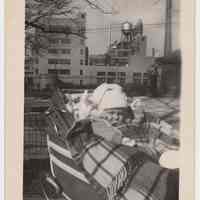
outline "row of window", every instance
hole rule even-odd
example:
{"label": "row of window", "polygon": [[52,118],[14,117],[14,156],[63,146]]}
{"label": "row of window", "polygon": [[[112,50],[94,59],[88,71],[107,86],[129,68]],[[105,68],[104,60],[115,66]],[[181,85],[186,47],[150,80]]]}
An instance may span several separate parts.
{"label": "row of window", "polygon": [[71,42],[72,41],[68,38],[50,38],[49,41],[50,44],[60,44],[58,43],[65,44],[70,44]]}
{"label": "row of window", "polygon": [[39,60],[38,62],[38,58],[28,58],[30,59],[25,59],[25,64],[27,65],[34,64],[38,64]]}
{"label": "row of window", "polygon": [[[117,76],[115,75],[122,76],[126,76],[126,72],[107,72],[107,75],[110,76]],[[142,73],[140,72],[134,72],[133,75],[134,78],[141,78],[142,77]],[[106,74],[106,72],[102,71],[101,72],[97,72],[97,76],[105,76]],[[143,78],[148,78],[148,73],[143,73]]]}
{"label": "row of window", "polygon": [[71,64],[71,60],[69,59],[48,59],[48,64],[66,64],[70,65]]}
{"label": "row of window", "polygon": [[[71,59],[57,59],[51,58],[53,59],[48,59],[48,64],[55,64],[53,65],[58,64],[65,64],[70,65],[71,63]],[[84,61],[82,58],[80,61],[80,65],[84,65]]]}
{"label": "row of window", "polygon": [[[116,83],[116,82],[121,84],[125,84],[126,82],[126,77],[124,76],[120,76],[116,77],[112,76],[108,76],[107,78],[102,76],[97,76],[97,78],[96,79],[98,84],[105,82],[110,83]],[[71,75],[71,71],[68,69],[48,69],[48,74],[54,74],[67,75]],[[144,78],[143,77],[143,81],[141,75],[139,78],[139,76],[137,77],[133,77],[133,83],[136,84],[146,84],[148,83],[148,79]],[[82,70],[80,70],[80,75],[83,75],[84,73],[84,71]],[[84,84],[83,83],[83,80],[80,80],[80,85]],[[101,73],[103,73],[102,71]]]}
{"label": "row of window", "polygon": [[[48,72],[50,74],[58,74],[56,73],[62,74],[66,74],[70,75],[70,70],[68,69],[49,69]],[[81,76],[82,74],[83,76],[84,72],[81,68],[80,73]],[[125,79],[125,77],[118,77],[118,79]],[[103,73],[105,72],[100,72],[101,73],[99,74]],[[97,73],[98,75],[99,73],[99,72]],[[124,72],[119,72],[122,73]],[[102,79],[101,77],[100,79]]]}
{"label": "row of window", "polygon": [[113,56],[124,57],[128,57],[129,53],[128,51],[119,51],[114,54],[113,55]]}
{"label": "row of window", "polygon": [[[117,82],[122,84],[126,82],[126,79],[124,78],[116,78],[118,79],[111,77],[106,79],[105,77],[97,77],[97,83],[102,83],[106,81],[107,79],[107,83],[113,83]],[[148,83],[148,79],[143,79],[143,82],[142,79],[133,79],[133,83],[136,84],[140,84],[144,83],[142,84],[146,84]]]}
{"label": "row of window", "polygon": [[[72,40],[68,38],[49,38],[48,40],[50,44],[71,44],[72,42]],[[85,41],[85,40],[81,38],[80,40],[80,44],[83,45],[84,45]]]}
{"label": "row of window", "polygon": [[70,54],[71,53],[71,49],[48,49],[48,53],[53,54]]}
{"label": "row of window", "polygon": [[[98,83],[102,83],[106,81],[106,79],[108,83],[112,83],[117,81],[118,82],[123,84],[124,82],[125,84],[126,78],[126,73],[124,72],[107,72],[107,80],[106,77],[106,72],[97,72],[97,81]],[[148,73],[143,73],[143,77],[142,78],[142,73],[138,72],[134,72],[132,78],[133,76],[133,83],[138,84],[147,84],[148,82]],[[118,75],[117,77],[115,76]]]}
{"label": "row of window", "polygon": [[[71,49],[60,49],[50,48],[52,49],[48,49],[48,53],[53,54],[71,54]],[[84,50],[82,49],[80,49],[80,55],[83,55],[84,54]]]}
{"label": "row of window", "polygon": [[116,79],[112,77],[107,78],[107,79],[104,77],[105,78],[101,77],[97,77],[97,83],[100,84],[104,82],[110,83],[114,83],[117,82],[123,84],[125,83],[126,79],[124,78],[120,78]]}
{"label": "row of window", "polygon": [[[126,73],[124,72],[107,72],[107,75],[110,76],[117,76],[115,75],[122,76],[126,76]],[[105,76],[106,74],[106,72],[102,72],[104,71],[100,72],[97,72],[97,76]]]}
{"label": "row of window", "polygon": [[48,69],[48,74],[57,74],[70,75],[71,73],[69,69]]}

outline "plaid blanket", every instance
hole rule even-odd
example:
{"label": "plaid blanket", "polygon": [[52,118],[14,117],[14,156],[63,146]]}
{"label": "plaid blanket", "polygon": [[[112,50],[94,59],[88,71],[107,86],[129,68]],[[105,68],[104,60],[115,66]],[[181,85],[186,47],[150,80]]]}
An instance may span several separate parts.
{"label": "plaid blanket", "polygon": [[129,156],[122,151],[120,150],[120,146],[118,145],[113,145],[108,143],[102,139],[97,139],[88,145],[87,145],[82,154],[83,154],[82,158],[83,166],[86,171],[100,186],[104,188],[107,194],[108,199],[110,200],[114,199],[117,193],[117,191],[125,185],[128,179],[129,170],[130,170],[129,164],[128,162]]}
{"label": "plaid blanket", "polygon": [[82,160],[83,166],[85,170],[94,181],[101,187],[105,189],[107,196],[108,200],[119,199],[121,195],[125,193],[128,188],[130,183],[132,179],[132,175],[142,163],[147,161],[152,162],[151,158],[144,150],[140,150],[138,147],[134,148],[126,147],[128,146],[117,145],[109,143],[102,139],[97,139],[87,145],[82,154]]}
{"label": "plaid blanket", "polygon": [[85,170],[90,177],[91,182],[95,184],[97,192],[103,188],[106,194],[106,198],[109,200],[129,200],[133,199],[135,194],[139,194],[143,199],[148,200],[178,200],[178,172],[175,170],[171,170],[160,167],[157,163],[154,162],[144,149],[136,147],[132,148],[124,146],[111,144],[101,139],[97,139],[85,147],[82,155],[83,161],[82,159],[83,166]]}
{"label": "plaid blanket", "polygon": [[153,162],[145,161],[146,162],[141,162],[141,163],[136,171],[132,173],[132,179],[130,184],[127,190],[122,196],[121,200],[129,200],[133,199],[133,194],[137,193],[136,192],[146,200],[178,200],[179,198],[179,174],[178,170],[171,170],[164,168],[161,167]]}

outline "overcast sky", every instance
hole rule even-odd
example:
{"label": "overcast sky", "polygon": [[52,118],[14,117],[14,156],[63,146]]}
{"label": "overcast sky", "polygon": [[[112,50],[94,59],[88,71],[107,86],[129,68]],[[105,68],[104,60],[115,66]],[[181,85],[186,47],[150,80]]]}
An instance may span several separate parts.
{"label": "overcast sky", "polygon": [[[125,21],[129,21],[135,24],[139,18],[143,20],[144,26],[144,33],[147,37],[147,55],[151,55],[152,48],[155,48],[161,56],[163,54],[164,38],[164,24],[158,25],[148,25],[153,24],[164,23],[165,19],[165,0],[160,0],[158,3],[158,0],[98,0],[99,4],[103,7],[108,10],[113,6],[119,13],[112,15],[105,15],[98,11],[90,8],[86,6],[87,18],[87,41],[86,41],[90,51],[90,54],[98,54],[105,53],[110,41],[110,36],[109,29],[104,29],[107,28],[111,25],[111,41],[120,40],[121,33],[119,24]],[[177,28],[174,23],[173,45],[178,46]],[[180,0],[173,0],[174,7],[173,16],[173,22],[178,21],[175,18],[177,14],[177,2]]]}

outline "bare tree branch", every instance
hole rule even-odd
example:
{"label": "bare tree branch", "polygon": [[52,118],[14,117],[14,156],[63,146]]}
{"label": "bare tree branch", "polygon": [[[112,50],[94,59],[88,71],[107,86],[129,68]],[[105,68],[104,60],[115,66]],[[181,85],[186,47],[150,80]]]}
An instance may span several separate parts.
{"label": "bare tree branch", "polygon": [[[74,2],[76,0],[26,0],[25,11],[25,20],[26,42],[26,46],[30,46],[30,45],[38,50],[40,48],[46,48],[46,44],[41,44],[44,43],[48,43],[45,40],[42,34],[46,35],[46,36],[51,33],[56,33],[54,34],[62,33],[66,35],[70,35],[72,34],[81,37],[85,37],[84,33],[85,31],[86,30],[81,30],[80,24],[77,20],[78,14],[82,13],[81,12],[81,8],[75,5]],[[73,24],[77,25],[77,28],[74,28],[67,26],[62,29],[57,30],[55,29],[51,29],[49,25],[45,23],[46,18],[47,19],[51,19],[58,16],[62,16],[66,18],[72,22]],[[108,12],[104,11],[104,9],[99,6],[96,0],[82,0],[84,1],[92,8],[98,10],[104,14],[111,14],[111,12]],[[37,36],[33,37],[34,33],[32,32],[37,32]],[[43,33],[40,35],[38,33],[38,31]]]}

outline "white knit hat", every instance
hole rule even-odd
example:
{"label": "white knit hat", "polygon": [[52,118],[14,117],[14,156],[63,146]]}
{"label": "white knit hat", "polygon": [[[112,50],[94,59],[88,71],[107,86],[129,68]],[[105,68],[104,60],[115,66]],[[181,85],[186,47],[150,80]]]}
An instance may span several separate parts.
{"label": "white knit hat", "polygon": [[97,108],[100,112],[106,109],[111,108],[126,107],[128,106],[127,97],[126,95],[123,91],[121,86],[117,84],[110,84],[104,83],[95,89],[90,99],[97,107]]}

